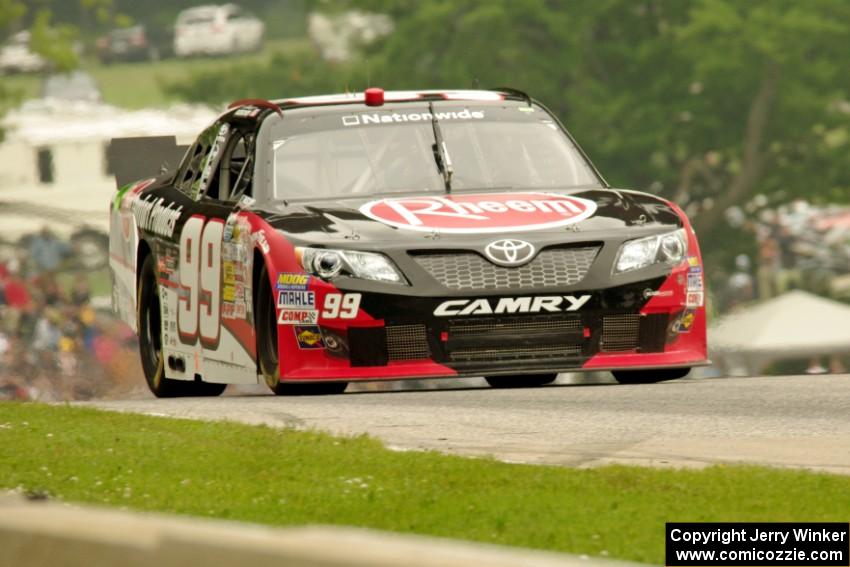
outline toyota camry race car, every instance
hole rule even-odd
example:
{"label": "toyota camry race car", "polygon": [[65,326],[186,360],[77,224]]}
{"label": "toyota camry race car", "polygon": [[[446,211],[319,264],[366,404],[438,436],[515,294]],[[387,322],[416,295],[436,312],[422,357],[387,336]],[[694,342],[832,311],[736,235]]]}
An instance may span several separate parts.
{"label": "toyota camry race car", "polygon": [[[516,90],[387,92],[370,88],[364,93],[279,100],[238,100],[196,139],[173,172],[122,185],[112,201],[110,244],[114,310],[138,332],[144,373],[156,396],[217,395],[229,384],[266,383],[277,394],[342,392],[348,381],[480,376],[496,387],[535,386],[553,381],[559,371],[611,370],[619,382],[650,382],[678,378],[706,362],[704,280],[698,243],[687,218],[678,206],[651,194],[610,188],[558,120],[542,105]],[[135,170],[158,171],[156,140],[128,159]]]}

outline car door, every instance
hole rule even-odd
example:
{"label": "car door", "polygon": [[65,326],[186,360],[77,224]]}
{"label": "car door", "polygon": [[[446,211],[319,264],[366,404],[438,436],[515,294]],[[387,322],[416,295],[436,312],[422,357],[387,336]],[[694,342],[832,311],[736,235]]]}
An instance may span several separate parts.
{"label": "car door", "polygon": [[200,201],[209,213],[212,222],[221,223],[221,236],[218,238],[218,228],[212,229],[219,247],[218,262],[220,266],[219,292],[210,299],[209,309],[213,309],[211,301],[216,300],[219,325],[218,342],[207,344],[204,355],[211,381],[223,381],[227,372],[227,382],[255,383],[257,379],[252,305],[253,241],[250,225],[244,212],[253,202],[250,196],[253,167],[253,131],[238,121],[231,123],[216,166],[217,171],[207,191]]}
{"label": "car door", "polygon": [[[226,121],[220,121],[204,131],[190,151],[189,165],[182,168],[175,185],[186,203],[182,224],[174,238],[179,253],[176,264],[178,294],[173,306],[176,323],[174,349],[182,357],[190,357],[187,372],[201,375],[206,382],[227,383],[256,383],[257,376],[251,350],[254,343],[249,324],[234,324],[229,321],[237,314],[247,321],[248,305],[245,301],[246,272],[250,275],[248,247],[251,234],[241,235],[237,227],[238,242],[232,241],[237,219],[237,202],[222,197],[220,184],[222,159],[232,139],[233,125]],[[238,313],[233,312],[236,291],[242,300]],[[237,278],[242,286],[235,290]]]}

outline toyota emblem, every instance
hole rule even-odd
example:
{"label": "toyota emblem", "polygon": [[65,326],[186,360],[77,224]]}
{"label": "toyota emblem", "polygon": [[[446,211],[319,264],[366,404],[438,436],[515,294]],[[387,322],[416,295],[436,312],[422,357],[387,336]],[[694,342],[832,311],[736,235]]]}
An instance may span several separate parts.
{"label": "toyota emblem", "polygon": [[535,247],[530,243],[525,241],[513,239],[503,239],[489,243],[484,250],[485,255],[495,264],[506,266],[518,266],[524,264],[533,258],[535,251]]}

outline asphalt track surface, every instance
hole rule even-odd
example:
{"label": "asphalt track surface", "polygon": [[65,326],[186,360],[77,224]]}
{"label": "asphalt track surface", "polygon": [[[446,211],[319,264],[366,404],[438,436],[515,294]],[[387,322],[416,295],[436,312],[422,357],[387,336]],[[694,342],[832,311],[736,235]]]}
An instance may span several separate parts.
{"label": "asphalt track surface", "polygon": [[497,390],[479,386],[484,381],[435,390],[409,390],[385,392],[348,392],[342,395],[317,397],[273,397],[259,389],[216,398],[109,400],[84,403],[107,409],[177,417],[233,421],[320,430],[346,435],[366,433],[384,441],[388,447],[399,450],[432,450],[465,455],[490,455],[505,461],[554,464],[583,467],[617,463],[658,466],[695,467],[718,463],[746,463],[807,468],[850,475],[850,375],[688,379],[651,385],[584,384],[554,385],[534,389]]}

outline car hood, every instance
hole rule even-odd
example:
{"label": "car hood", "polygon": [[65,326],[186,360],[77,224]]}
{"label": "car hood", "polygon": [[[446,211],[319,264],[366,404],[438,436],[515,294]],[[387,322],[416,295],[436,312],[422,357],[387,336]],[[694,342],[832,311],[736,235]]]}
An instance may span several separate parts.
{"label": "car hood", "polygon": [[414,243],[433,243],[435,239],[449,240],[455,237],[492,239],[496,235],[530,238],[536,236],[549,240],[565,234],[571,235],[568,240],[600,238],[607,234],[628,232],[645,233],[681,226],[679,215],[667,201],[650,194],[628,190],[593,188],[589,189],[562,191],[458,192],[450,195],[416,194],[378,198],[304,201],[263,207],[262,211],[270,225],[284,232],[295,243],[347,244],[364,243],[408,246]]}

